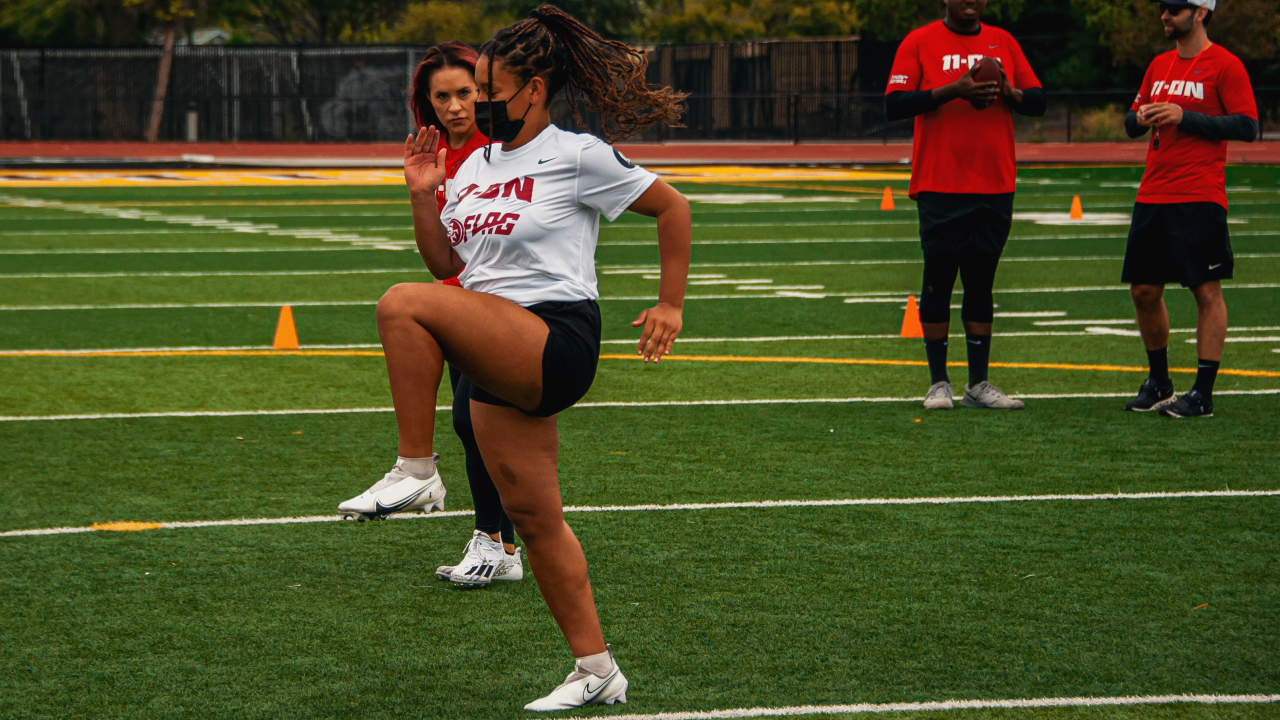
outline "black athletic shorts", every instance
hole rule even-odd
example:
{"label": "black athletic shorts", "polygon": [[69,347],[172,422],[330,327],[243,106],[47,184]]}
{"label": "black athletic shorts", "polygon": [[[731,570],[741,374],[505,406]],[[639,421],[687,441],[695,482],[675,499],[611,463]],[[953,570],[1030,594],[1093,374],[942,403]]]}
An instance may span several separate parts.
{"label": "black athletic shorts", "polygon": [[[543,393],[539,406],[527,414],[537,417],[550,417],[576,404],[587,392],[593,383],[599,359],[601,338],[601,319],[597,302],[590,300],[572,302],[544,302],[525,308],[544,320],[549,330],[542,358]],[[513,404],[489,393],[472,382],[469,397],[476,402],[507,407],[517,407]]]}
{"label": "black athletic shorts", "polygon": [[966,194],[921,192],[916,195],[922,248],[926,256],[950,255],[973,248],[984,254],[999,256],[1003,251],[1011,230],[1014,194]]}
{"label": "black athletic shorts", "polygon": [[1233,278],[1234,259],[1229,238],[1226,208],[1214,202],[1190,202],[1173,204],[1135,203],[1122,272],[1122,282],[1134,285],[1162,285],[1177,282],[1186,287],[1194,287],[1206,282]]}

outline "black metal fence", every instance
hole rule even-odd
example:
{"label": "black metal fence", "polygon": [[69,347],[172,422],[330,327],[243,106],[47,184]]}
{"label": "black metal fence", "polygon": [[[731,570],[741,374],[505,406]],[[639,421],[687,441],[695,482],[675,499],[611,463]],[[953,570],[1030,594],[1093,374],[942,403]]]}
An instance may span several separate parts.
{"label": "black metal fence", "polygon": [[[362,46],[331,48],[229,47],[176,47],[160,135],[165,140],[234,141],[398,141],[413,126],[403,95],[423,46]],[[649,80],[691,92],[683,128],[652,127],[635,139],[645,141],[715,140],[889,142],[911,138],[912,121],[886,122],[880,92],[859,92],[856,39],[660,45],[652,49]],[[0,140],[136,140],[142,137],[150,111],[160,50],[153,48],[113,50],[0,50]],[[1134,91],[1051,93],[1049,111],[1044,118],[1014,117],[1019,141],[1072,142],[1126,140],[1122,122]],[[1256,91],[1267,137],[1280,135],[1280,88],[1260,88]],[[562,100],[552,109],[559,125],[575,127]],[[598,118],[587,117],[592,130],[598,130]]]}

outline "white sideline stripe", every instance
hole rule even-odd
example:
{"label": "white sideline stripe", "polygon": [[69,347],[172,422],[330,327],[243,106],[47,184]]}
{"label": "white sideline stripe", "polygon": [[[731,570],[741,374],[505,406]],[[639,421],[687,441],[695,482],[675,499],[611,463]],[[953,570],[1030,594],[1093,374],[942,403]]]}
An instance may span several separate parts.
{"label": "white sideline stripe", "polygon": [[894,703],[779,707],[771,708],[762,707],[698,712],[668,712],[652,714],[609,715],[612,720],[714,720],[742,718],[903,712],[923,712],[980,709],[1010,709],[1064,707],[1090,707],[1181,704],[1263,704],[1280,702],[1280,695],[1167,695],[1161,696],[1093,697],[1073,697],[999,700],[950,700],[938,702]]}
{"label": "white sideline stripe", "polygon": [[[620,506],[565,506],[564,513],[596,513],[686,511],[733,509],[764,509],[810,507],[893,506],[1010,503],[1033,502],[1215,498],[1280,497],[1280,490],[1222,490],[1218,491],[1203,491],[997,496],[886,498],[756,501],[713,503],[651,504]],[[341,518],[336,514],[328,515],[157,523],[162,529],[342,522]],[[69,534],[95,531],[92,527],[65,527],[0,532],[0,537]],[[390,519],[404,520],[472,516],[473,511],[450,511],[418,515],[391,515]]]}
{"label": "white sideline stripe", "polygon": [[[185,303],[82,305],[0,305],[0,311],[159,309],[258,307],[301,306],[339,306],[376,305],[376,300],[361,301],[298,301]],[[919,292],[915,289],[899,291],[803,293],[781,291],[772,294],[696,295],[686,296],[685,300],[723,300],[808,298],[813,299],[836,298],[851,298],[847,302],[902,302],[905,297]],[[1002,294],[1023,294],[1128,291],[1128,285],[1109,285],[1048,288],[997,288],[992,292]],[[1223,290],[1248,289],[1280,289],[1280,282],[1224,285]],[[599,301],[634,301],[657,302],[657,296],[600,296]]]}
{"label": "white sideline stripe", "polygon": [[[394,407],[209,411],[180,411],[124,413],[78,414],[37,416],[0,416],[0,422],[52,421],[119,419],[269,416],[359,414],[374,413],[394,413]],[[796,398],[668,401],[610,401],[578,403],[573,408],[630,408],[773,405],[879,403],[920,402],[920,396],[901,397]],[[1045,400],[1070,399],[1124,398],[1132,397],[1133,393],[1097,393],[1029,394],[1009,393],[1012,398]],[[1252,390],[1215,390],[1215,395],[1280,395],[1280,388]],[[436,412],[449,412],[452,408],[447,405],[438,405]]]}
{"label": "white sideline stripe", "polygon": [[[387,274],[426,274],[426,269],[407,265],[406,268],[375,268],[316,270],[141,270],[137,272],[75,273],[0,273],[0,279],[130,278],[218,278],[241,277],[290,277],[294,275],[364,275]],[[921,265],[925,260],[905,259],[889,260],[808,260],[791,263],[698,263],[699,268],[768,268],[772,266],[876,265]],[[1019,256],[1001,259],[1002,263],[1070,263],[1101,260],[1112,261],[1125,260],[1121,255],[1057,255],[1053,256]],[[690,286],[710,286],[722,284],[770,283],[765,279],[742,279],[738,281],[728,278],[689,282]],[[1235,258],[1280,258],[1280,252],[1243,252]],[[604,270],[604,274],[626,274],[613,270]],[[338,250],[352,250],[347,247]]]}

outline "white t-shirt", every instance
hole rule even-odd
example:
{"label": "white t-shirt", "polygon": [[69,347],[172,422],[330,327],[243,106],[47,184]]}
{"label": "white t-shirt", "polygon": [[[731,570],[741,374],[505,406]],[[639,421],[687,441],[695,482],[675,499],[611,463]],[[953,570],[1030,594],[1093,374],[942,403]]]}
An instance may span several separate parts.
{"label": "white t-shirt", "polygon": [[509,152],[494,144],[489,162],[478,149],[462,164],[447,192],[447,203],[440,215],[451,244],[467,267],[458,278],[465,289],[493,294],[525,306],[551,301],[578,301],[598,298],[594,259],[601,215],[615,221],[658,177],[633,164],[607,144],[592,135],[571,133],[551,125],[526,145]]}

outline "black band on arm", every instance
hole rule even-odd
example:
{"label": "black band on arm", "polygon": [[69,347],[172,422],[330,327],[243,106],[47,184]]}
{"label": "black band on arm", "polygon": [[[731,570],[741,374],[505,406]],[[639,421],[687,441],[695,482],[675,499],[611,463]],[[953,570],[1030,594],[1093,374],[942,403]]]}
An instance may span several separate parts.
{"label": "black band on arm", "polygon": [[1257,139],[1259,132],[1259,124],[1257,120],[1242,114],[1222,116],[1212,116],[1192,111],[1184,111],[1180,129],[1213,140],[1233,140],[1252,142]]}
{"label": "black band on arm", "polygon": [[1131,110],[1125,115],[1124,124],[1127,135],[1131,138],[1137,138],[1147,134],[1148,128],[1138,125],[1137,111]]}
{"label": "black band on arm", "polygon": [[938,105],[933,99],[931,91],[895,91],[885,96],[885,106],[886,116],[889,121],[908,119],[937,109]]}
{"label": "black band on arm", "polygon": [[1042,86],[1023,90],[1023,98],[1021,103],[1013,108],[1015,111],[1022,115],[1032,117],[1040,117],[1044,116],[1047,110],[1047,96]]}

